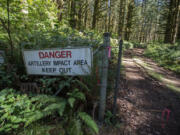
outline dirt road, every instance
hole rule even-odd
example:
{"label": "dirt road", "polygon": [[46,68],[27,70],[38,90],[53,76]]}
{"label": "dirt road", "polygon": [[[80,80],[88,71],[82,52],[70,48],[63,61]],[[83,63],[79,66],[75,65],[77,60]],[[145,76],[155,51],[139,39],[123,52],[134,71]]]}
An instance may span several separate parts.
{"label": "dirt road", "polygon": [[[131,135],[180,135],[180,93],[176,93],[168,88],[163,84],[158,81],[153,79],[144,72],[137,64],[132,58],[132,55],[137,57],[141,57],[142,53],[138,53],[140,51],[135,49],[133,50],[126,51],[124,56],[123,63],[125,67],[125,75],[126,73],[125,81],[123,84],[119,93],[117,102],[120,116],[122,117],[122,120],[125,125],[122,132],[116,134]],[[165,74],[170,72],[163,69],[163,70],[159,70]],[[174,74],[169,74],[169,76],[173,78],[177,78]],[[170,111],[169,116],[168,121],[167,119],[168,115],[168,111]],[[175,82],[180,83],[178,78]],[[164,110],[164,117],[162,117],[162,113]],[[149,60],[146,57],[145,61]]]}

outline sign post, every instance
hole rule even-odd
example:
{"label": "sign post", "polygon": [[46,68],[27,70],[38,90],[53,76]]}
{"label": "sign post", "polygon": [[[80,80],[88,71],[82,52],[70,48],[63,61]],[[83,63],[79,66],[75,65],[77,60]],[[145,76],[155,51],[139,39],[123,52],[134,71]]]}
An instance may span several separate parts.
{"label": "sign post", "polygon": [[106,92],[107,86],[108,70],[108,63],[109,65],[108,58],[108,47],[110,47],[110,33],[104,33],[104,44],[102,61],[102,69],[101,84],[100,95],[99,110],[99,121],[102,122],[103,122],[105,113],[106,101]]}
{"label": "sign post", "polygon": [[66,75],[70,76],[83,75],[87,75],[91,74],[92,60],[92,52],[91,48],[87,47],[81,47],[77,48],[58,48],[54,49],[38,50],[24,50],[23,52],[24,60],[27,72],[30,75],[46,75],[55,76]]}

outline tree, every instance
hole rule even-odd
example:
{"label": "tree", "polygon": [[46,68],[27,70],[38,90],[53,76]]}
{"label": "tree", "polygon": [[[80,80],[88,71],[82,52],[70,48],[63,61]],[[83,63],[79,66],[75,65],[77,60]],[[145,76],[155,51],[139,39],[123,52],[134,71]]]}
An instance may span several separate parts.
{"label": "tree", "polygon": [[118,27],[118,35],[120,35],[118,36],[123,35],[124,25],[125,21],[125,17],[126,7],[125,8],[126,4],[126,0],[119,0],[119,8],[120,6],[119,10],[119,14]]}
{"label": "tree", "polygon": [[99,8],[100,0],[95,0],[94,3],[94,7],[93,16],[92,25],[92,29],[95,29],[96,28],[97,18],[99,14]]}
{"label": "tree", "polygon": [[[177,40],[180,40],[180,23],[179,24],[178,33]],[[180,21],[180,19],[178,20]]]}
{"label": "tree", "polygon": [[52,0],[57,3],[58,13],[58,20],[61,21],[62,21],[63,17],[63,12],[64,0]]}
{"label": "tree", "polygon": [[14,47],[11,34],[10,21],[10,1],[8,0],[6,2],[7,16],[7,20],[5,20],[2,18],[0,18],[0,21],[3,27],[7,33],[8,34],[8,38],[10,47],[11,57],[13,57],[13,51]]}
{"label": "tree", "polygon": [[134,15],[133,13],[134,11],[134,3],[135,5],[134,0],[129,0],[128,7],[127,20],[126,19],[127,22],[125,30],[125,40],[129,40],[130,39],[130,35],[132,32],[133,19]]}
{"label": "tree", "polygon": [[70,11],[70,18],[69,22],[71,27],[74,28],[76,28],[76,21],[77,23],[76,16],[76,0],[71,0],[70,6],[71,4]]}
{"label": "tree", "polygon": [[164,42],[166,43],[170,43],[174,44],[175,43],[178,31],[178,27],[180,14],[180,0],[170,0],[169,7],[169,12],[168,10],[169,14],[168,12],[167,22],[165,36]]}

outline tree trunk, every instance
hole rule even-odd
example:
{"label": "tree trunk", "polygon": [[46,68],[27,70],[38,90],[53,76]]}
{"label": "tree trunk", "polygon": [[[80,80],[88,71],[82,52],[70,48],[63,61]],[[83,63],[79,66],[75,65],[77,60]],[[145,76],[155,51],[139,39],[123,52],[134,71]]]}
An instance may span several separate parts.
{"label": "tree trunk", "polygon": [[[88,12],[88,5],[86,5],[84,16],[84,29],[86,29],[87,25]],[[86,0],[86,4],[89,2]]]}
{"label": "tree trunk", "polygon": [[63,13],[62,15],[64,1],[62,0],[56,0],[57,6],[59,7],[57,7],[59,11],[58,12],[58,20],[61,21],[62,21],[63,15]]}
{"label": "tree trunk", "polygon": [[82,21],[81,23],[82,17],[82,2],[80,1],[79,5],[78,18],[78,27],[77,25],[78,30],[81,30],[82,26],[81,28]]}
{"label": "tree trunk", "polygon": [[179,24],[178,33],[177,40],[179,40],[180,42],[180,18],[179,20]]}
{"label": "tree trunk", "polygon": [[13,59],[13,55],[14,47],[11,35],[10,21],[10,2],[11,1],[7,0],[7,12],[8,20],[7,24],[8,22],[7,27],[7,31],[9,39],[10,49],[11,47],[10,51],[11,49],[11,56]]}
{"label": "tree trunk", "polygon": [[172,43],[174,44],[176,41],[177,36],[178,32],[179,19],[180,15],[180,0],[177,0],[175,4],[176,4],[175,14],[174,18],[174,22],[172,34]]}
{"label": "tree trunk", "polygon": [[76,13],[76,4],[75,0],[72,0],[71,3],[70,17],[70,22],[69,20],[70,25],[72,28],[76,28],[76,17],[75,19]]}
{"label": "tree trunk", "polygon": [[128,3],[128,8],[127,21],[125,33],[125,40],[129,41],[128,40],[130,39],[130,35],[132,31],[132,24],[133,22],[132,23],[133,19],[134,3],[134,0],[130,0],[129,5]]}
{"label": "tree trunk", "polygon": [[169,12],[167,20],[166,29],[164,41],[165,43],[169,43],[174,44],[176,41],[177,34],[178,30],[178,26],[180,14],[179,8],[180,6],[180,0],[171,0],[169,4]]}
{"label": "tree trunk", "polygon": [[100,0],[95,0],[94,5],[93,19],[92,22],[92,29],[95,29],[96,27],[97,18],[99,11],[99,6]]}
{"label": "tree trunk", "polygon": [[124,13],[125,9],[125,5],[124,0],[120,0],[119,3],[120,1],[120,5],[119,16],[118,29],[118,35],[120,36],[121,35],[122,36],[123,35],[124,23],[125,11]]}

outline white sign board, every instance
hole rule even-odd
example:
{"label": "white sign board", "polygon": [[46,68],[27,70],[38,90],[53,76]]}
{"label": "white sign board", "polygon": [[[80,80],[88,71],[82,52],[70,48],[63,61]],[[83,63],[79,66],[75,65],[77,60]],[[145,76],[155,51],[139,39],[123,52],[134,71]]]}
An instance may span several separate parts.
{"label": "white sign board", "polygon": [[57,49],[37,50],[23,50],[24,60],[27,72],[30,75],[51,75],[55,76],[62,75],[68,75],[72,76],[79,75],[88,75],[91,73],[92,61],[92,52],[91,48],[66,48],[60,49],[62,48],[55,48]]}
{"label": "white sign board", "polygon": [[4,51],[0,51],[0,65],[4,63]]}

